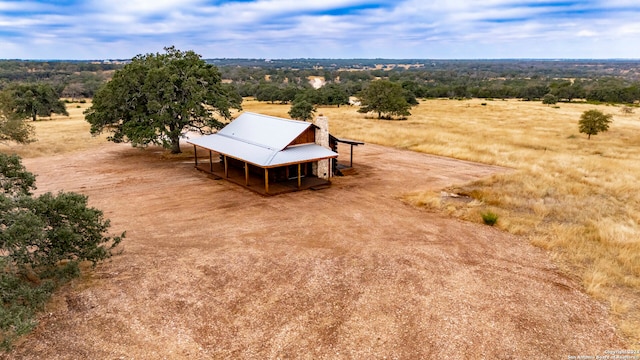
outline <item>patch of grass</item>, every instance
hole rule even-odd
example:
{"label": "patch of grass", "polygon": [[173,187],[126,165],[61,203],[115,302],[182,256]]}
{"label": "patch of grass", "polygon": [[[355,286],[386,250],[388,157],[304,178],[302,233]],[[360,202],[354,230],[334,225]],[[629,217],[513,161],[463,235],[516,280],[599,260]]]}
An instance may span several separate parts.
{"label": "patch of grass", "polygon": [[487,212],[481,212],[481,216],[483,221],[486,225],[492,226],[496,224],[498,220],[498,215],[490,211],[485,211]]}
{"label": "patch of grass", "polygon": [[94,137],[90,133],[90,125],[85,121],[83,112],[91,105],[91,101],[85,102],[75,107],[66,106],[69,116],[59,115],[53,115],[50,120],[46,116],[47,121],[41,121],[31,122],[35,129],[36,137],[37,141],[31,144],[23,145],[12,143],[0,143],[0,152],[9,153],[15,153],[25,158],[48,156],[82,150],[97,146],[106,142],[106,135],[102,134]]}

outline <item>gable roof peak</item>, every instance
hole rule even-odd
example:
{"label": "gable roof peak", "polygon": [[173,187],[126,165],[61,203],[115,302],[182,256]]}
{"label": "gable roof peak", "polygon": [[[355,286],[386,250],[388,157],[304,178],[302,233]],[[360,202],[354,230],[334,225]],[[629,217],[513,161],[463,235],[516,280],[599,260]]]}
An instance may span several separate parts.
{"label": "gable roof peak", "polygon": [[313,124],[301,121],[287,119],[266,115],[248,112],[244,112],[237,118],[218,131],[220,135],[274,150],[282,150]]}

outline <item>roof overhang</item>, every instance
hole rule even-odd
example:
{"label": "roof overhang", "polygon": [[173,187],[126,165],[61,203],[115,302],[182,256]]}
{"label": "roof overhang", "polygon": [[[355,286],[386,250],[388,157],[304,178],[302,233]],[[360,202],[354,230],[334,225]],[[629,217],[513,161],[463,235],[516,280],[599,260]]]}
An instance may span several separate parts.
{"label": "roof overhang", "polygon": [[264,168],[270,168],[300,163],[311,162],[338,157],[338,154],[322,146],[313,143],[290,146],[282,150],[275,149],[246,142],[233,138],[218,134],[212,134],[194,139],[187,140],[187,143],[216,152],[217,153]]}

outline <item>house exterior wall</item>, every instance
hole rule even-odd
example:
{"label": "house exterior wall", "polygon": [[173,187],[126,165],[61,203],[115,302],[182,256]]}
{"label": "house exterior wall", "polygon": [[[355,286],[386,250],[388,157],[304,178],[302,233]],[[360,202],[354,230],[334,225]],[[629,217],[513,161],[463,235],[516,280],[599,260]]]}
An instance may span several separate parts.
{"label": "house exterior wall", "polygon": [[310,127],[301,134],[290,144],[288,145],[293,145],[311,143],[315,143],[315,129],[312,127]]}

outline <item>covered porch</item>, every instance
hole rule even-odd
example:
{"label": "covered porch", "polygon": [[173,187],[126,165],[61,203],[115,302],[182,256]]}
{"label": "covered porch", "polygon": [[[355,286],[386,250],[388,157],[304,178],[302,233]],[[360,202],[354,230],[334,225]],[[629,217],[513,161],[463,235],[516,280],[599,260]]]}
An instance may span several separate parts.
{"label": "covered porch", "polygon": [[317,190],[330,186],[330,181],[313,176],[311,168],[314,161],[310,161],[283,165],[275,167],[262,167],[215,152],[209,149],[194,146],[195,168],[211,175],[216,179],[223,179],[244,187],[261,195],[274,195],[310,189]]}

